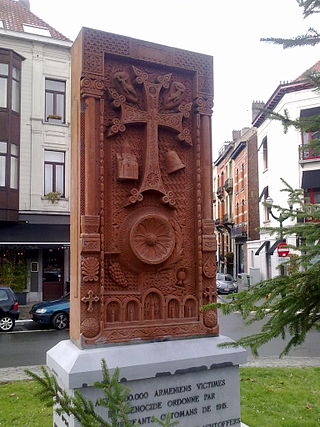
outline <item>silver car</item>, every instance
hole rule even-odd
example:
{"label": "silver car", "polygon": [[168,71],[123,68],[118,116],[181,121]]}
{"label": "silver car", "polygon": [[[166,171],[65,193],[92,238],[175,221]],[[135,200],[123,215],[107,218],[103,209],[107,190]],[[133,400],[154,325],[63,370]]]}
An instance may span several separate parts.
{"label": "silver car", "polygon": [[238,286],[231,275],[229,274],[218,273],[216,274],[216,278],[217,290],[218,294],[224,294],[237,293],[238,291]]}

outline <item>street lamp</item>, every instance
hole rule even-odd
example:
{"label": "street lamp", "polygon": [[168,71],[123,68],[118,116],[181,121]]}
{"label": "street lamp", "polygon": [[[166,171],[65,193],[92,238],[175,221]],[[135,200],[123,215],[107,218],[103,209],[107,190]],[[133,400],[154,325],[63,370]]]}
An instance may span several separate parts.
{"label": "street lamp", "polygon": [[[265,203],[270,214],[278,223],[279,221],[279,226],[280,230],[279,235],[280,240],[283,241],[283,222],[289,218],[291,216],[288,214],[284,214],[286,215],[281,214],[278,216],[274,215],[272,211],[273,200],[269,195],[269,197],[265,199]],[[283,276],[284,274],[284,266],[281,262],[280,267],[280,275]],[[288,201],[289,209],[292,210],[293,206],[292,200],[289,197]]]}

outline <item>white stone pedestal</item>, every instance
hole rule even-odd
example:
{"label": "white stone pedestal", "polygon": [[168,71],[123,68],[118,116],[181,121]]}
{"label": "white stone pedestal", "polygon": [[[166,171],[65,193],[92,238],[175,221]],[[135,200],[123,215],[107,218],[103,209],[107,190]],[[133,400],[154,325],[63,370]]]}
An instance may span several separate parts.
{"label": "white stone pedestal", "polygon": [[[69,340],[62,341],[47,352],[47,364],[56,376],[59,384],[72,394],[76,389],[94,402],[102,393],[93,387],[94,382],[102,380],[101,360],[105,359],[111,374],[117,366],[120,370],[120,378],[131,390],[130,398],[132,410],[130,419],[137,421],[142,425],[155,426],[150,420],[153,415],[162,419],[170,411],[173,420],[178,420],[181,427],[240,427],[240,399],[239,364],[246,363],[246,350],[239,348],[234,349],[217,347],[220,342],[232,341],[226,336],[217,336],[219,337],[180,339],[169,341],[114,345],[100,348],[80,349]],[[79,427],[79,424],[69,417],[54,414],[54,427]]]}

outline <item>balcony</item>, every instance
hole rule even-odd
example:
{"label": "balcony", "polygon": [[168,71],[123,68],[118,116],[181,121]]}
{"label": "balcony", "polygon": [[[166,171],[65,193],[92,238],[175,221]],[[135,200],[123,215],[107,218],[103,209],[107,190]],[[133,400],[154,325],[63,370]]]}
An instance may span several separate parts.
{"label": "balcony", "polygon": [[233,228],[231,230],[231,235],[233,238],[237,238],[241,237],[246,238],[247,236],[247,225],[245,224],[235,224]]}
{"label": "balcony", "polygon": [[216,193],[218,198],[221,199],[223,198],[224,194],[224,190],[222,186],[220,186],[219,188],[218,186]]}
{"label": "balcony", "polygon": [[233,180],[232,178],[228,178],[228,180],[227,178],[224,184],[224,189],[225,189],[227,193],[231,194],[233,191]]}
{"label": "balcony", "polygon": [[320,144],[319,143],[315,144],[299,145],[299,160],[302,161],[315,159],[319,159],[320,162]]}

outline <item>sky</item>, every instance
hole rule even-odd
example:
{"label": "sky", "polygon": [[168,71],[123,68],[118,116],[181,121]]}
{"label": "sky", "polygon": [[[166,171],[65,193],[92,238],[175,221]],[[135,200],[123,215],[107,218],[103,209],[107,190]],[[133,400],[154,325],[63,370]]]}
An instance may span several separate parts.
{"label": "sky", "polygon": [[319,47],[299,47],[285,50],[280,46],[259,41],[263,37],[293,37],[305,33],[309,27],[319,28],[317,15],[303,20],[302,11],[295,0],[111,0],[30,0],[31,11],[73,41],[83,26],[210,55],[214,56],[214,89],[215,87],[213,121],[213,160],[217,157],[219,148],[227,141],[232,140],[232,130],[250,127],[252,122],[251,105],[254,100],[266,102],[280,83],[293,80],[317,62],[320,58]]}

